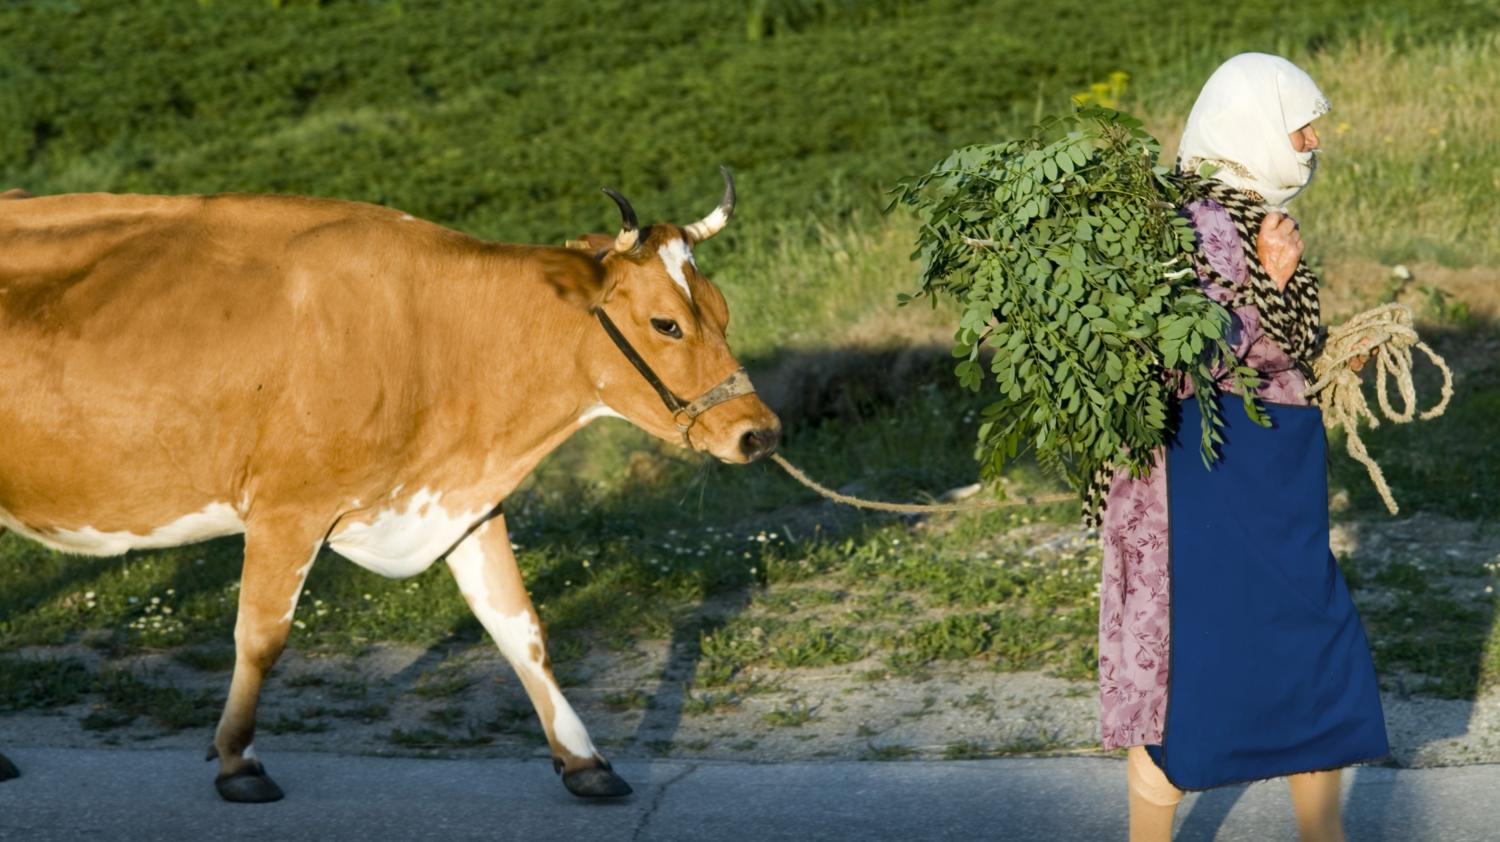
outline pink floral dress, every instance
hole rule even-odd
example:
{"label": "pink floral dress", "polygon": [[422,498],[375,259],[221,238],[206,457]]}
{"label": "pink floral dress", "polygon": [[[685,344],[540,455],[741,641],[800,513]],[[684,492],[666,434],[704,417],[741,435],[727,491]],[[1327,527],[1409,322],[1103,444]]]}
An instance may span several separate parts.
{"label": "pink floral dress", "polygon": [[[1121,471],[1112,482],[1101,529],[1103,548],[1099,627],[1099,676],[1102,744],[1108,749],[1161,744],[1167,695],[1170,645],[1167,490],[1162,455],[1158,453],[1156,470],[1138,480]],[[1303,406],[1306,381],[1292,359],[1261,330],[1259,309],[1247,304],[1234,309],[1229,339],[1237,356],[1263,374],[1257,394],[1264,401]],[[1186,210],[1199,236],[1198,275],[1208,296],[1227,304],[1235,291],[1220,284],[1214,273],[1241,285],[1248,277],[1241,240],[1226,209],[1210,199],[1190,204]],[[1191,395],[1190,387],[1178,397]]]}

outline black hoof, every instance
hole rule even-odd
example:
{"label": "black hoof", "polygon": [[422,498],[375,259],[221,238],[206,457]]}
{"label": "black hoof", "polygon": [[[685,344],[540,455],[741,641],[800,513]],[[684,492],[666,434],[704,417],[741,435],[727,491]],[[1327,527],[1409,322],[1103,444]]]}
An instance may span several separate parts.
{"label": "black hoof", "polygon": [[226,801],[238,803],[265,803],[281,800],[284,796],[283,792],[270,778],[258,762],[253,762],[250,766],[236,774],[216,779],[215,785],[220,796]]}
{"label": "black hoof", "polygon": [[630,785],[606,766],[597,766],[577,770],[563,774],[563,783],[570,792],[576,796],[587,798],[616,798],[630,795],[633,791]]}
{"label": "black hoof", "polygon": [[14,778],[19,777],[20,773],[16,766],[2,754],[0,754],[0,782]]}

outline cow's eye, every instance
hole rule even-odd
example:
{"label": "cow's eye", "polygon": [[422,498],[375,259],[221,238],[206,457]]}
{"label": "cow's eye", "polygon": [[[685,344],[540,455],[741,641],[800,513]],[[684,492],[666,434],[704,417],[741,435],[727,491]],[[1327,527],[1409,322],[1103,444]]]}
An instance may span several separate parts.
{"label": "cow's eye", "polygon": [[683,335],[678,323],[669,319],[653,318],[651,321],[653,328],[659,333],[674,339],[681,339]]}

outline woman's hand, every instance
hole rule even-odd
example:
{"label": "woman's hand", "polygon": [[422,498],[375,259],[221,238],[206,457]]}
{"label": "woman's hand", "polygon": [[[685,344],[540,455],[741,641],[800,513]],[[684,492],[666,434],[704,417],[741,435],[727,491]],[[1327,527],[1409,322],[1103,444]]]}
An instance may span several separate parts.
{"label": "woman's hand", "polygon": [[1284,291],[1299,263],[1303,248],[1303,244],[1295,222],[1287,215],[1269,212],[1264,219],[1259,231],[1256,245],[1258,258],[1279,291]]}
{"label": "woman's hand", "polygon": [[1360,372],[1365,364],[1373,357],[1379,354],[1379,347],[1373,347],[1368,352],[1359,354],[1348,362],[1348,369],[1356,374]]}

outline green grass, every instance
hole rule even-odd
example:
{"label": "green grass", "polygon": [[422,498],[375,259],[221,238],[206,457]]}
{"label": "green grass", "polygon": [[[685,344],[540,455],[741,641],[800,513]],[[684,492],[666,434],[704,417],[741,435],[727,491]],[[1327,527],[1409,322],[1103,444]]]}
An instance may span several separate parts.
{"label": "green grass", "polygon": [[875,745],[870,743],[862,759],[872,761],[897,761],[910,759],[916,755],[917,751],[911,747],[900,744]]}
{"label": "green grass", "polygon": [[0,658],[0,712],[55,708],[76,703],[93,684],[95,675],[79,660],[67,658]]}
{"label": "green grass", "polygon": [[775,727],[794,728],[800,727],[810,722],[815,718],[817,706],[811,705],[800,699],[795,699],[784,705],[776,708],[762,716],[762,720],[767,724]]}
{"label": "green grass", "polygon": [[390,713],[389,706],[382,704],[366,704],[350,708],[339,708],[330,710],[330,715],[338,718],[356,720],[367,724],[388,718]]}
{"label": "green grass", "polygon": [[733,691],[694,692],[689,690],[685,693],[681,709],[684,716],[698,716],[718,713],[740,708],[742,703],[741,695]]}
{"label": "green grass", "polygon": [[650,695],[637,690],[611,692],[605,695],[602,701],[606,707],[617,712],[633,710],[645,710],[653,705]]}
{"label": "green grass", "polygon": [[284,686],[296,689],[327,686],[327,680],[321,676],[310,673],[304,673],[286,678],[283,682]]}
{"label": "green grass", "polygon": [[273,734],[304,733],[321,733],[330,730],[331,724],[319,717],[328,712],[318,708],[301,711],[296,715],[281,714],[277,718],[259,723],[257,727]]}
{"label": "green grass", "polygon": [[1116,69],[1129,69],[1144,81],[1204,76],[1228,52],[1259,46],[1293,52],[1316,49],[1372,27],[1405,41],[1495,28],[1500,15],[1479,3],[1438,4],[1418,14],[1396,0],[1349,5],[1333,0],[1231,5],[1201,2],[1189,10],[1138,0],[1102,8],[1085,0],[1049,4],[960,0],[899,4],[900,13],[867,14],[846,3],[758,41],[747,37],[756,4],[718,3],[684,14],[665,0],[500,7],[482,0],[286,3],[163,2],[146,7],[120,0],[91,4],[86,14],[65,3],[16,4],[0,15],[6,124],[0,136],[0,169],[10,181],[38,188],[209,192],[227,189],[308,193],[383,201],[480,234],[555,241],[611,219],[597,186],[611,182],[659,213],[682,219],[703,213],[715,194],[715,164],[726,161],[743,172],[747,208],[763,221],[835,215],[873,204],[878,190],[951,148],[1031,117],[1038,101],[1057,100]]}
{"label": "green grass", "polygon": [[484,732],[477,726],[471,724],[461,733],[457,733],[429,728],[416,728],[410,729],[394,728],[387,737],[392,744],[402,748],[413,749],[446,749],[479,747],[493,742],[495,737]]}
{"label": "green grass", "polygon": [[1343,565],[1347,573],[1352,568],[1351,587],[1371,640],[1377,671],[1388,684],[1399,682],[1409,690],[1442,698],[1472,699],[1480,690],[1500,685],[1500,606],[1494,594],[1500,563],[1492,561],[1481,567],[1472,559],[1450,557],[1434,546],[1407,560]]}
{"label": "green grass", "polygon": [[1435,594],[1408,594],[1389,605],[1363,609],[1362,616],[1370,629],[1377,671],[1383,675],[1399,670],[1417,675],[1420,692],[1444,698],[1472,699],[1484,678],[1489,683],[1500,677],[1494,671],[1496,645],[1500,638],[1484,631],[1494,626],[1496,612],[1493,605],[1476,605]]}
{"label": "green grass", "polygon": [[0,657],[0,712],[58,708],[89,700],[95,700],[95,708],[82,719],[83,728],[91,730],[105,730],[126,725],[141,717],[168,731],[211,725],[217,720],[222,699],[206,694],[190,694],[160,683],[153,675],[120,668],[108,668],[96,673],[79,660],[68,658],[26,658]]}
{"label": "green grass", "polygon": [[450,730],[457,727],[465,721],[465,714],[463,710],[455,708],[436,708],[427,712],[424,717],[426,721]]}
{"label": "green grass", "polygon": [[123,669],[107,669],[99,674],[95,688],[107,707],[122,717],[145,717],[154,724],[168,731],[177,731],[189,728],[201,728],[215,724],[219,718],[223,699],[208,693],[191,694],[167,685],[153,682],[132,671]]}
{"label": "green grass", "polygon": [[89,712],[80,721],[80,728],[89,731],[109,731],[126,727],[133,724],[138,718],[136,714],[127,713],[110,708],[100,708]]}
{"label": "green grass", "polygon": [[462,695],[474,684],[474,680],[465,673],[462,664],[446,664],[420,675],[411,692],[422,698],[430,700],[444,699]]}
{"label": "green grass", "polygon": [[[210,647],[184,648],[173,653],[173,659],[196,670],[206,672],[227,672],[233,669],[235,661],[235,652],[231,647]],[[323,682],[314,676],[298,676],[287,680],[287,685],[295,687],[306,686],[314,686]]]}
{"label": "green grass", "polygon": [[944,760],[966,760],[983,759],[993,756],[992,752],[981,744],[970,741],[962,741],[950,744],[944,748],[943,755]]}

